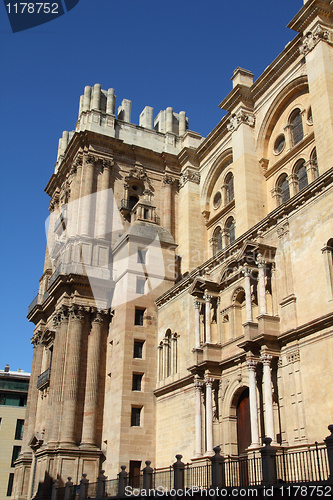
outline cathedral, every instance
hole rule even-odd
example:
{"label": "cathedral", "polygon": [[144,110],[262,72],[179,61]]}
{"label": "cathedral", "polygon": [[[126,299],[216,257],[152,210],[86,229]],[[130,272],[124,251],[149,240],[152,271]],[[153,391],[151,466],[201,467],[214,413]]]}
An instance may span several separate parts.
{"label": "cathedral", "polygon": [[125,99],[116,106],[115,89],[85,86],[74,131],[62,133],[55,168],[45,189],[50,198],[46,256],[38,294],[29,307],[28,320],[34,323],[33,360],[22,449],[15,463],[13,498],[28,500],[57,478],[61,487],[69,475],[76,485],[84,472],[93,482],[102,468],[110,479],[115,478],[122,464],[134,476],[149,458],[154,467],[169,466],[180,452],[184,462],[196,462],[212,455],[214,446],[220,445],[224,455],[241,456],[261,447],[264,436],[272,437],[272,445],[282,449],[307,449],[325,437],[333,414],[332,386],[333,324],[333,59],[332,0],[307,0],[288,25],[297,35],[254,82],[251,71],[237,67],[232,76],[232,89],[219,105],[227,113],[206,138],[190,129],[187,114],[169,107],[155,115],[151,107],[145,106],[136,125],[131,120],[131,101]]}

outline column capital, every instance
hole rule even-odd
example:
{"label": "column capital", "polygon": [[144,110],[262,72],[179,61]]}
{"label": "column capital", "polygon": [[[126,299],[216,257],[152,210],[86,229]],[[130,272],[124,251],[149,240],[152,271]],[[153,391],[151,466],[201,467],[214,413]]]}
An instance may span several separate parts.
{"label": "column capital", "polygon": [[250,371],[255,371],[256,369],[257,363],[258,365],[258,360],[256,359],[251,358],[247,360],[246,363],[247,366]]}
{"label": "column capital", "polygon": [[84,316],[86,311],[84,306],[80,306],[78,305],[72,304],[69,309],[70,316],[72,321],[78,321],[83,322],[84,320]]}
{"label": "column capital", "polygon": [[96,163],[97,162],[99,158],[95,155],[89,152],[84,156],[85,163],[86,165],[88,164],[92,165]]}
{"label": "column capital", "polygon": [[213,296],[205,292],[204,296],[203,297],[206,303],[212,301],[210,300],[214,297]]}
{"label": "column capital", "polygon": [[321,40],[329,43],[329,31],[324,27],[319,24],[318,23],[312,31],[308,31],[305,35],[302,40],[302,45],[299,50],[301,54],[306,55],[314,49],[315,47]]}
{"label": "column capital", "polygon": [[171,187],[175,180],[175,178],[168,174],[166,174],[164,175],[162,180],[164,185],[167,185]]}
{"label": "column capital", "polygon": [[258,253],[256,262],[258,266],[258,268],[262,268],[265,267],[265,266],[267,262],[264,260],[263,256],[259,253]]}
{"label": "column capital", "polygon": [[237,130],[240,125],[244,123],[244,124],[248,125],[252,128],[254,127],[255,123],[255,115],[251,112],[249,110],[241,109],[236,113],[233,113],[230,118],[229,120],[229,124],[227,125],[227,129],[231,132],[233,132]]}
{"label": "column capital", "polygon": [[214,378],[213,378],[209,376],[205,375],[204,380],[204,384],[205,382],[206,387],[210,387],[211,388],[214,382]]}
{"label": "column capital", "polygon": [[273,356],[269,354],[265,353],[263,353],[262,355],[261,353],[260,359],[263,365],[270,366],[273,358]]}
{"label": "column capital", "polygon": [[251,275],[251,270],[246,262],[243,267],[242,272],[243,273],[245,277],[250,277]]}
{"label": "column capital", "polygon": [[94,316],[92,320],[92,324],[102,324],[104,321],[107,315],[108,311],[106,310],[96,310],[98,311],[94,311]]}
{"label": "column capital", "polygon": [[201,305],[201,302],[197,300],[194,300],[193,302],[195,309],[199,309]]}
{"label": "column capital", "polygon": [[200,391],[202,388],[204,384],[204,381],[198,377],[197,379],[195,376],[193,383],[195,389]]}

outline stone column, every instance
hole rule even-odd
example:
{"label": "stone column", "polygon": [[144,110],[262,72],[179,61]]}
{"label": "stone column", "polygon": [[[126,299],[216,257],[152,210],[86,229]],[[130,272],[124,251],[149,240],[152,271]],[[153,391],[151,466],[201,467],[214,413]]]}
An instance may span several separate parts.
{"label": "stone column", "polygon": [[259,313],[261,315],[266,315],[267,313],[266,297],[265,276],[265,267],[266,261],[262,258],[261,254],[258,254],[258,258],[257,259],[258,263],[259,281],[258,285],[259,291],[259,304],[260,308]]}
{"label": "stone column", "polygon": [[209,295],[205,293],[204,297],[205,303],[205,319],[206,335],[205,342],[207,343],[211,343],[211,313],[210,302],[212,297]]}
{"label": "stone column", "polygon": [[76,157],[71,170],[71,189],[70,202],[67,207],[68,212],[67,231],[67,237],[74,237],[78,236],[79,232],[79,214],[80,196],[82,176],[82,167],[83,159],[81,154]]}
{"label": "stone column", "polygon": [[258,417],[257,391],[256,388],[256,368],[258,361],[253,359],[247,360],[247,364],[249,371],[249,395],[250,413],[251,435],[251,443],[250,448],[255,448],[259,447]]}
{"label": "stone column", "polygon": [[95,223],[96,229],[96,237],[99,238],[105,239],[108,233],[112,232],[112,223],[109,221],[112,220],[112,209],[110,201],[111,194],[109,189],[110,177],[110,171],[112,163],[108,160],[103,160],[102,164],[103,166],[103,170],[101,176],[100,189],[97,194],[97,214]]}
{"label": "stone column", "polygon": [[163,377],[164,379],[168,377],[169,375],[169,349],[170,347],[168,338],[164,338],[163,343]]}
{"label": "stone column", "polygon": [[172,335],[171,342],[171,374],[173,374],[177,373],[177,355],[178,357],[177,348],[177,335],[176,333]]}
{"label": "stone column", "polygon": [[273,412],[272,385],[271,374],[271,364],[272,356],[265,353],[260,356],[263,366],[263,373],[264,391],[265,413],[265,423],[266,437],[270,437],[274,443],[275,441],[274,429]]}
{"label": "stone column", "polygon": [[195,395],[195,457],[202,457],[202,422],[201,399],[201,394],[203,383],[196,374],[194,381]]}
{"label": "stone column", "polygon": [[304,165],[306,168],[308,179],[308,183],[310,183],[314,181],[317,177],[317,166],[314,160],[311,159],[304,163]]}
{"label": "stone column", "polygon": [[60,430],[60,441],[63,446],[71,446],[75,445],[76,438],[75,434],[76,428],[76,406],[78,401],[79,387],[79,375],[81,347],[82,334],[84,318],[84,309],[82,306],[72,305],[70,309],[70,318],[71,316],[70,326],[68,330],[67,347],[65,369],[63,397],[63,403],[62,418]]}
{"label": "stone column", "polygon": [[206,393],[206,455],[213,455],[213,421],[212,400],[212,391],[213,379],[209,377],[205,377]]}
{"label": "stone column", "polygon": [[298,176],[295,174],[291,174],[288,178],[289,187],[290,193],[290,197],[292,197],[297,194],[299,190],[298,181]]}
{"label": "stone column", "polygon": [[39,392],[36,386],[37,382],[37,379],[41,372],[43,350],[43,346],[39,340],[39,335],[37,335],[32,339],[33,349],[33,359],[31,375],[28,392],[26,413],[25,420],[25,427],[22,444],[22,453],[31,453],[31,450],[28,444],[35,431],[35,424]]}
{"label": "stone column", "polygon": [[248,268],[248,264],[244,264],[244,268],[245,268],[244,272],[245,280],[245,290],[246,310],[246,322],[251,322],[253,321],[252,310],[251,287],[251,272]]}
{"label": "stone column", "polygon": [[63,385],[64,369],[66,354],[67,333],[68,327],[68,309],[66,306],[62,306],[59,310],[56,311],[53,317],[54,325],[56,329],[53,353],[53,359],[50,382],[50,401],[49,416],[50,418],[49,445],[54,445],[58,442],[59,436],[58,434],[61,415]]}
{"label": "stone column", "polygon": [[96,435],[96,422],[98,410],[98,397],[99,371],[101,351],[101,339],[103,332],[103,324],[105,315],[103,311],[98,311],[93,319],[90,333],[88,339],[87,368],[86,384],[84,408],[81,445],[85,447],[92,447],[97,446]]}
{"label": "stone column", "polygon": [[172,230],[172,187],[174,180],[171,176],[165,175],[163,178],[163,183],[164,187],[163,192],[163,226],[170,234]]}
{"label": "stone column", "polygon": [[91,235],[91,227],[92,215],[91,213],[92,209],[92,196],[94,177],[94,164],[95,158],[91,155],[87,155],[84,157],[83,178],[83,184],[81,188],[80,211],[80,219],[81,235],[87,236]]}
{"label": "stone column", "polygon": [[199,348],[201,343],[200,334],[200,308],[201,304],[199,301],[195,300],[194,302],[195,312],[195,348]]}

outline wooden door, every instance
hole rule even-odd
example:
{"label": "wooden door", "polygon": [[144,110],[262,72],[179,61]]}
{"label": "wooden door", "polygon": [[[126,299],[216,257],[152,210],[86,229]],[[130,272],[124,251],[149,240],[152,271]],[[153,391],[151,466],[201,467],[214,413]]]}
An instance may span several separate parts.
{"label": "wooden door", "polygon": [[250,412],[249,401],[249,390],[247,387],[241,394],[238,401],[236,415],[237,413],[237,441],[238,445],[239,467],[239,478],[240,486],[244,486],[248,485],[248,465],[246,449],[250,446],[251,442]]}
{"label": "wooden door", "polygon": [[130,461],[130,469],[129,473],[130,485],[134,488],[139,488],[140,486],[140,475],[141,461]]}

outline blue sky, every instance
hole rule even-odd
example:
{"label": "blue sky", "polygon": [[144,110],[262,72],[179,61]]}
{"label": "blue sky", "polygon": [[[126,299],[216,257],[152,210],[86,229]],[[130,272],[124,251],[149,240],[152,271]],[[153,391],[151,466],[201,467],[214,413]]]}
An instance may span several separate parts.
{"label": "blue sky", "polygon": [[31,339],[34,327],[26,318],[28,305],[37,293],[39,278],[42,274],[45,248],[44,222],[48,214],[49,199],[44,189],[52,173],[56,157],[58,140],[64,130],[74,130],[79,100],[85,85],[101,84],[103,89],[114,87],[117,97],[116,108],[124,97],[132,101],[132,122],[137,124],[140,112],[147,105],[154,107],[154,115],[171,105],[176,112],[185,110],[189,118],[190,128],[206,136],[224,115],[217,106],[232,88],[230,79],[235,68],[240,66],[253,72],[256,79],[295,35],[286,25],[303,5],[303,0],[281,0],[274,2],[263,0],[209,0],[205,2],[194,0],[80,0],[77,6],[63,16],[39,27],[13,34],[2,2],[0,9],[1,74],[0,79],[0,143],[2,176],[1,189],[2,236],[1,255],[1,305],[0,370],[8,363],[13,370],[20,368],[30,372],[32,356]]}

